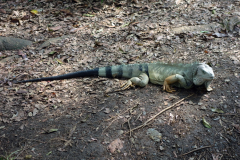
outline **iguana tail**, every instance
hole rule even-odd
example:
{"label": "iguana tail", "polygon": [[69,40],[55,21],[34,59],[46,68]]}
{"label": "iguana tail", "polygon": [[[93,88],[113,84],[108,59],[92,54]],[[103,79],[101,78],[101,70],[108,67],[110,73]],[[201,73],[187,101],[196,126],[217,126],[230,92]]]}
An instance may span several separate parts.
{"label": "iguana tail", "polygon": [[148,75],[148,64],[131,64],[127,65],[121,65],[104,67],[100,68],[96,68],[91,70],[81,71],[70,73],[62,75],[50,77],[46,77],[35,79],[26,80],[22,81],[18,81],[17,83],[35,82],[44,81],[49,81],[58,80],[75,78],[82,77],[89,77],[98,76],[112,78],[120,78],[122,77],[127,78],[131,78],[139,75],[144,72],[145,73]]}
{"label": "iguana tail", "polygon": [[66,74],[57,76],[47,77],[46,77],[35,79],[26,80],[22,81],[18,81],[17,83],[35,82],[44,81],[50,81],[57,80],[68,79],[80,77],[87,77],[98,76],[98,68],[95,69],[83,71],[80,71]]}

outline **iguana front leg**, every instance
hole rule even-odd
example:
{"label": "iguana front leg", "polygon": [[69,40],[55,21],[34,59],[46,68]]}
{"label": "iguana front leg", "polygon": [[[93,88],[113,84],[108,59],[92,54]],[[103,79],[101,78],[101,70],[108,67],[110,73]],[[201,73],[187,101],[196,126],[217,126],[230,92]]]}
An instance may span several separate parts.
{"label": "iguana front leg", "polygon": [[149,78],[146,73],[142,73],[138,76],[140,77],[133,77],[130,79],[125,83],[120,87],[122,87],[121,90],[123,90],[127,89],[132,86],[136,85],[142,87],[146,86],[148,84],[149,80]]}
{"label": "iguana front leg", "polygon": [[171,84],[178,83],[182,86],[180,87],[187,88],[185,89],[191,88],[192,84],[187,83],[186,79],[181,75],[177,74],[173,75],[172,75],[166,78],[163,85],[163,90],[167,90],[166,91],[171,93],[177,90],[172,89],[170,86]]}

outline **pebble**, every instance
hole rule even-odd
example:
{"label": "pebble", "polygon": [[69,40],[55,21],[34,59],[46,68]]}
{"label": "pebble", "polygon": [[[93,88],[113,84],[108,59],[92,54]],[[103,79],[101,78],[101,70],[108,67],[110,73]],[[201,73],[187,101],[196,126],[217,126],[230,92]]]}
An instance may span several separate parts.
{"label": "pebble", "polygon": [[189,104],[193,104],[193,102],[191,101],[189,101]]}
{"label": "pebble", "polygon": [[30,117],[34,116],[33,115],[32,112],[29,112],[28,115]]}
{"label": "pebble", "polygon": [[206,106],[203,106],[199,109],[203,110],[206,110]]}
{"label": "pebble", "polygon": [[225,82],[228,82],[226,83],[230,82],[230,79],[225,79]]}
{"label": "pebble", "polygon": [[131,137],[130,140],[132,144],[135,144],[135,141],[133,137]]}
{"label": "pebble", "polygon": [[119,130],[117,131],[118,135],[121,135],[125,132],[123,130]]}
{"label": "pebble", "polygon": [[195,149],[199,148],[195,145],[191,148]]}
{"label": "pebble", "polygon": [[161,146],[158,148],[162,151],[166,149],[162,146]]}
{"label": "pebble", "polygon": [[149,128],[147,131],[147,135],[153,140],[156,142],[160,142],[160,141],[162,138],[162,134],[158,132],[158,131],[153,128]]}

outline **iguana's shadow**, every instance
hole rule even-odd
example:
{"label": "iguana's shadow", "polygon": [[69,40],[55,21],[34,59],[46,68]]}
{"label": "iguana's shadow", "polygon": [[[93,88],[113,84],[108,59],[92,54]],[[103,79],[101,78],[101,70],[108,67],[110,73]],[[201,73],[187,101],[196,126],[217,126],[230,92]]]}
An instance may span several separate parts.
{"label": "iguana's shadow", "polygon": [[179,99],[185,98],[190,95],[193,94],[192,96],[186,99],[186,100],[190,100],[194,103],[197,104],[199,103],[201,98],[205,95],[211,93],[207,91],[206,90],[204,86],[192,86],[194,87],[190,89],[178,88],[177,89],[176,94],[181,98]]}

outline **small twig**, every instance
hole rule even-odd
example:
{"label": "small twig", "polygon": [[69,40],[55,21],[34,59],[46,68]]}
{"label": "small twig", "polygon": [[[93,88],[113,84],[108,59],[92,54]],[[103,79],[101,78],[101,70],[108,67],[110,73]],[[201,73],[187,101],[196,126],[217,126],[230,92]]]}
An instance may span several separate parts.
{"label": "small twig", "polygon": [[130,136],[131,138],[131,129],[130,122],[131,116],[128,120],[128,124],[129,128],[130,132],[129,130]]}
{"label": "small twig", "polygon": [[184,156],[193,152],[195,152],[199,150],[212,147],[213,146],[206,146],[196,149],[193,150],[188,152],[181,155],[179,155],[179,157]]}
{"label": "small twig", "polygon": [[139,105],[137,103],[137,105],[130,108],[129,108],[122,113],[121,113],[118,115],[114,117],[116,119],[114,119],[113,118],[113,117],[107,120],[108,121],[109,120],[113,119],[111,122],[110,123],[102,132],[102,135],[104,133],[106,129],[107,129],[111,126],[113,122],[117,120],[120,115],[122,115],[130,110],[131,110]]}
{"label": "small twig", "polygon": [[76,127],[78,123],[78,122],[74,125],[73,129],[72,127],[69,133],[68,138],[72,138],[71,137],[76,129]]}
{"label": "small twig", "polygon": [[[192,94],[182,99],[175,103],[171,106],[166,108],[155,115],[149,119],[145,122],[143,122],[145,123],[137,127],[132,129],[131,132],[138,129],[146,126],[150,124],[148,123],[164,112],[170,109],[179,103],[188,98],[192,96],[193,95],[195,94]],[[129,130],[128,132],[124,133],[126,134],[130,132]]]}

